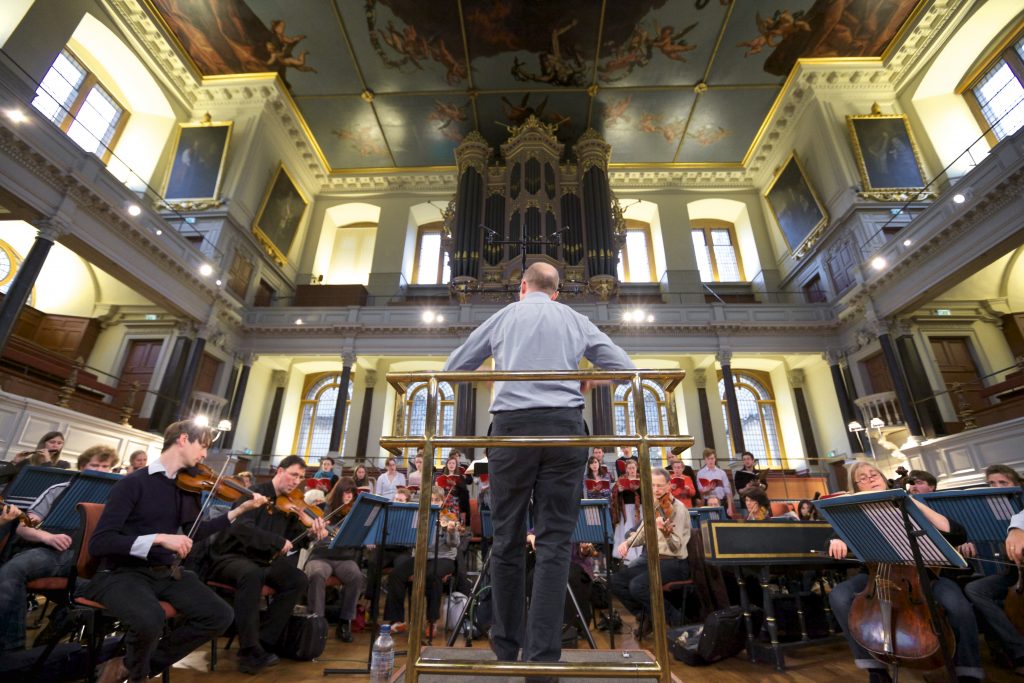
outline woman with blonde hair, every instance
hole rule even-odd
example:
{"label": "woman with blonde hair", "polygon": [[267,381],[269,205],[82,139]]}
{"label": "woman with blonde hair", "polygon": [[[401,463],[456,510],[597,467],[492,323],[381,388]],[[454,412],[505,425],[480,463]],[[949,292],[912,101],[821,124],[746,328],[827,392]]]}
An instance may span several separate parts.
{"label": "woman with blonde hair", "polygon": [[[931,582],[934,599],[943,607],[948,621],[956,637],[954,663],[959,683],[981,681],[983,674],[980,661],[980,645],[977,624],[973,608],[957,584],[949,579],[935,576]],[[862,573],[835,586],[829,596],[831,609],[842,627],[857,667],[868,671],[870,683],[892,683],[885,664],[876,659],[852,637],[847,627],[852,604],[856,595],[866,588],[869,575]],[[849,477],[855,493],[885,491],[889,486],[885,475],[871,462],[858,461],[850,468]],[[909,499],[955,548],[966,541],[966,532],[958,522],[938,513],[911,496]],[[829,555],[836,559],[845,559],[848,551],[846,544],[838,538],[830,540]]]}

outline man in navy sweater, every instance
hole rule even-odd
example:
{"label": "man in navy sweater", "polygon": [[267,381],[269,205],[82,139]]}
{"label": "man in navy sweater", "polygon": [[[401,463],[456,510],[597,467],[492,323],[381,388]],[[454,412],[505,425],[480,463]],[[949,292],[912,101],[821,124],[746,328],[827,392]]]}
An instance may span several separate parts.
{"label": "man in navy sweater", "polygon": [[[239,515],[267,504],[265,496],[257,495],[224,515],[200,523],[192,539],[181,531],[189,529],[201,510],[200,495],[176,487],[175,475],[202,462],[212,441],[212,430],[189,421],[179,421],[166,428],[162,454],[155,462],[128,475],[115,485],[89,544],[89,552],[100,561],[100,570],[83,592],[84,597],[101,603],[120,620],[126,631],[126,656],[109,660],[100,676],[101,683],[129,680],[142,681],[164,670],[199,646],[226,630],[232,622],[232,608],[201,582],[194,573],[185,570],[178,579],[171,570],[176,558],[188,556],[194,541],[227,528]],[[165,617],[159,601],[171,603],[182,618],[164,637]]]}

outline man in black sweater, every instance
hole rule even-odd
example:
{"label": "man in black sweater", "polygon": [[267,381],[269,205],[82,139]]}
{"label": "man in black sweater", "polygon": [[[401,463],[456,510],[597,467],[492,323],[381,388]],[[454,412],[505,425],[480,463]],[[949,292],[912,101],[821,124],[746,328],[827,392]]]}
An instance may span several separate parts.
{"label": "man in black sweater", "polygon": [[[277,662],[277,657],[267,650],[275,645],[288,621],[294,606],[307,589],[307,576],[297,568],[298,555],[289,539],[297,537],[307,529],[297,514],[284,513],[272,507],[249,511],[243,515],[238,523],[219,536],[212,549],[211,579],[234,586],[233,603],[239,642],[238,671],[254,674]],[[252,490],[272,500],[295,490],[305,478],[305,461],[294,454],[280,461],[272,481],[256,485]],[[276,591],[261,625],[260,616],[261,591],[264,584]],[[308,519],[315,540],[326,537],[326,528],[321,517]]]}
{"label": "man in black sweater", "polygon": [[[176,473],[201,463],[213,438],[212,430],[189,421],[179,421],[166,428],[162,455],[153,463],[132,473],[114,486],[89,544],[89,552],[100,561],[100,570],[82,593],[84,597],[101,603],[120,620],[125,629],[126,656],[109,660],[100,676],[101,683],[127,680],[141,681],[158,674],[202,644],[226,630],[231,622],[231,608],[199,580],[193,572],[184,571],[178,579],[172,569],[176,559],[186,557],[194,541],[181,530],[190,528],[201,509],[200,495],[176,487]],[[258,494],[224,515],[199,524],[193,537],[197,540],[228,527],[240,514],[267,505],[266,497]],[[163,638],[165,615],[159,601],[171,603],[182,618]]]}

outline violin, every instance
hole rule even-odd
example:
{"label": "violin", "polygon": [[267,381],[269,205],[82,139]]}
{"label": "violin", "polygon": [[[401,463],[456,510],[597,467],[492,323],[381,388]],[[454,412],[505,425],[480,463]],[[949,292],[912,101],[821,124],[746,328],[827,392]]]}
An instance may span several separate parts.
{"label": "violin", "polygon": [[298,519],[307,529],[311,528],[315,519],[324,517],[324,513],[322,509],[317,506],[307,503],[304,498],[304,492],[297,488],[286,494],[279,494],[274,500],[273,505],[274,509],[286,513],[295,515]]}
{"label": "violin", "polygon": [[673,515],[673,497],[671,492],[666,492],[657,501],[658,504],[657,511],[663,522],[661,529],[665,536],[670,536],[674,530]]}
{"label": "violin", "polygon": [[1,497],[0,500],[0,511],[5,511],[9,506],[19,510],[19,516],[15,519],[23,525],[32,528],[36,527],[39,523],[28,516],[24,511],[20,511],[20,509],[13,505],[5,503]]}
{"label": "violin", "polygon": [[245,498],[254,496],[254,492],[243,484],[237,477],[223,476],[217,485],[217,474],[207,465],[201,463],[191,468],[179,470],[175,480],[178,487],[184,490],[195,493],[208,493],[216,499],[232,504]]}

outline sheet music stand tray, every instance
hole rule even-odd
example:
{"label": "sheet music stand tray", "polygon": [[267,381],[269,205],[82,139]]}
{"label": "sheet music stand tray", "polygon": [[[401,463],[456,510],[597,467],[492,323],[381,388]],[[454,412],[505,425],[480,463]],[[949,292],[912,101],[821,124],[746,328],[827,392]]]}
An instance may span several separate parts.
{"label": "sheet music stand tray", "polygon": [[[915,566],[919,577],[934,632],[942,633],[941,618],[936,605],[928,572],[928,567],[968,568],[967,562],[947,541],[916,505],[912,504],[906,491],[901,489],[857,494],[815,501],[814,505],[825,520],[829,522],[851,551],[863,562]],[[957,679],[953,662],[954,651],[943,649],[942,653],[947,671],[953,681]],[[893,680],[897,680],[899,664],[895,664]]]}
{"label": "sheet music stand tray", "polygon": [[998,573],[1000,558],[1011,518],[1024,507],[1021,487],[987,487],[977,489],[938,491],[917,495],[918,499],[940,514],[958,521],[965,529],[969,541],[975,545],[978,558],[968,560],[978,574],[990,575]]}
{"label": "sheet music stand tray", "polygon": [[[588,543],[602,547],[605,558],[606,580],[610,594],[613,529],[610,512],[610,499],[581,499],[577,523],[572,536],[572,543]],[[618,614],[609,600],[607,614],[610,648],[615,649],[615,622]],[[593,649],[594,646],[588,626],[584,623],[587,638]],[[580,617],[581,624],[584,621],[575,597],[569,590]]]}

